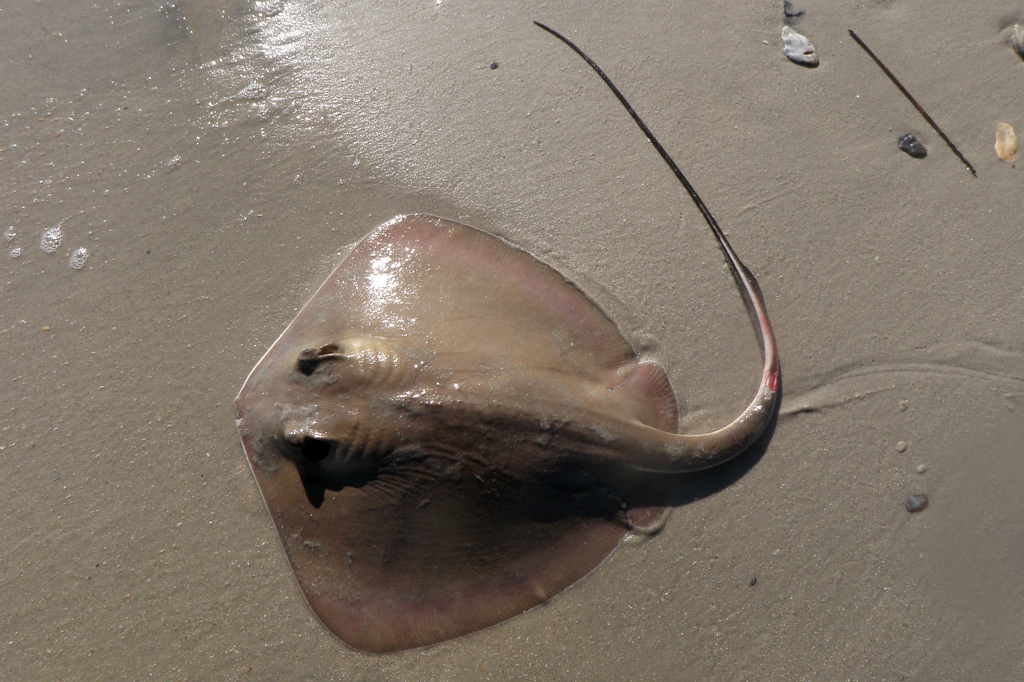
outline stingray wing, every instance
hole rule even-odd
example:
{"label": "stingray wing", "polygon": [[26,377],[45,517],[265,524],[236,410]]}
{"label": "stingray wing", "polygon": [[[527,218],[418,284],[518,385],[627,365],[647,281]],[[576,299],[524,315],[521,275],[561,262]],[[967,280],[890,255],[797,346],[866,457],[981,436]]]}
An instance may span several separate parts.
{"label": "stingray wing", "polygon": [[358,243],[286,331],[312,346],[321,337],[341,330],[370,336],[415,338],[417,342],[441,352],[461,355],[466,366],[499,360],[510,366],[544,366],[567,365],[584,376],[612,381],[636,356],[609,318],[564,277],[526,252],[477,229],[433,216],[407,215],[383,224]]}
{"label": "stingray wing", "polygon": [[364,651],[385,652],[432,644],[496,624],[546,601],[596,567],[617,545],[627,529],[609,518],[611,510],[592,508],[592,503],[546,485],[508,478],[492,468],[445,457],[428,457],[397,464],[366,486],[333,492],[321,507],[313,510],[306,500],[294,468],[282,467],[274,474],[256,474],[305,600],[325,626],[348,645]]}
{"label": "stingray wing", "polygon": [[[438,642],[505,620],[546,600],[594,569],[614,548],[626,532],[621,500],[583,473],[544,464],[537,423],[561,415],[577,420],[619,419],[674,430],[677,406],[665,375],[651,363],[640,363],[609,318],[561,275],[523,251],[476,229],[430,216],[404,216],[379,227],[356,246],[256,366],[236,400],[243,446],[305,598],[322,622],[349,646],[370,651],[390,651]],[[340,381],[295,363],[300,354],[339,337],[371,339],[361,383],[342,392]],[[303,457],[350,458],[357,440],[361,455],[372,454],[372,472],[358,479],[323,478],[324,462],[305,461]],[[405,348],[420,369],[411,371],[382,348]],[[475,441],[472,414],[488,415],[490,433]],[[334,438],[322,452],[304,448],[309,438]],[[430,409],[391,405],[421,395]],[[416,415],[418,430],[402,429]],[[507,437],[491,436],[508,424]]]}

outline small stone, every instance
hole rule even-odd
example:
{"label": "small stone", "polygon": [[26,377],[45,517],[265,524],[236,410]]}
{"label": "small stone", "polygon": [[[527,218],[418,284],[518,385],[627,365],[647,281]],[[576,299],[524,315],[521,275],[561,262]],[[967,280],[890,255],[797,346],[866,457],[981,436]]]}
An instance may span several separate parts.
{"label": "small stone", "polygon": [[916,471],[919,475],[924,473],[928,470],[928,466],[925,464],[920,464],[916,467]]}
{"label": "small stone", "polygon": [[495,70],[499,68],[499,62],[495,61],[490,64],[490,69]]}
{"label": "small stone", "polygon": [[901,440],[896,443],[895,448],[897,452],[902,453],[907,450],[908,445],[905,441]]}
{"label": "small stone", "polygon": [[809,67],[816,67],[819,63],[818,56],[814,47],[806,37],[785,26],[782,30],[783,51],[785,56],[795,63]]}
{"label": "small stone", "polygon": [[898,404],[899,410],[902,412],[906,412],[909,406],[909,401],[907,400],[900,400]]}
{"label": "small stone", "polygon": [[920,159],[927,157],[927,150],[923,144],[910,132],[899,137],[897,141],[900,149],[912,157]]}
{"label": "small stone", "polygon": [[918,494],[913,494],[908,497],[905,502],[904,505],[908,512],[914,513],[922,510],[926,508],[928,504],[928,498],[926,494],[922,493]]}
{"label": "small stone", "polygon": [[1015,133],[1013,127],[1006,123],[1000,121],[997,125],[995,148],[997,154],[1000,159],[1006,162],[1012,162],[1017,152],[1017,143]]}

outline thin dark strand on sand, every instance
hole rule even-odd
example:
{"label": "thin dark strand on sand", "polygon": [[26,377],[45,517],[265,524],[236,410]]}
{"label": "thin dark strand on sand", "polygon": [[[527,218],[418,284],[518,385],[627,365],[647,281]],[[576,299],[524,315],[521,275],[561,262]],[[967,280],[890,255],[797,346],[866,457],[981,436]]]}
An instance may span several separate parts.
{"label": "thin dark strand on sand", "polygon": [[878,65],[887,76],[938,134],[976,178],[978,174],[972,165],[957,148],[950,139],[939,127],[923,108],[895,76],[851,28],[849,32],[851,36]]}

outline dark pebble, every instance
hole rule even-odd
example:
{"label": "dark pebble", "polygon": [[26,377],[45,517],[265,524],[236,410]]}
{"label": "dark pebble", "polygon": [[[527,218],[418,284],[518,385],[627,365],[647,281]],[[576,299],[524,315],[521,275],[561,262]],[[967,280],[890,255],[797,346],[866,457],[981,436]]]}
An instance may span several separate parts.
{"label": "dark pebble", "polygon": [[928,155],[925,146],[912,134],[908,133],[899,137],[897,142],[900,149],[912,157],[917,158],[924,158]]}
{"label": "dark pebble", "polygon": [[756,585],[757,583],[757,577],[755,576],[750,579],[749,585],[752,587]]}
{"label": "dark pebble", "polygon": [[490,64],[490,69],[495,70],[499,68],[499,63],[495,61]]}
{"label": "dark pebble", "polygon": [[926,494],[920,493],[922,494],[914,494],[909,496],[905,502],[905,506],[908,512],[914,513],[922,510],[926,508],[928,504],[928,498]]}

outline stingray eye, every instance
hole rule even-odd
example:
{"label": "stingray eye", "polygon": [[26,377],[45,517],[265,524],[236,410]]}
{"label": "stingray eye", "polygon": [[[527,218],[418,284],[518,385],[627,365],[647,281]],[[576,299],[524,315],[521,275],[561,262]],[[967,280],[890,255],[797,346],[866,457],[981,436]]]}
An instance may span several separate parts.
{"label": "stingray eye", "polygon": [[368,336],[352,336],[315,348],[307,348],[298,354],[295,369],[304,376],[312,377],[318,385],[333,384],[336,390],[352,390],[362,386],[375,386],[381,389],[402,387],[408,385],[421,365],[408,359],[391,339]]}
{"label": "stingray eye", "polygon": [[327,344],[317,348],[312,348],[306,349],[300,352],[297,360],[296,367],[303,375],[309,376],[317,369],[320,364],[326,360],[332,360],[343,359],[343,354],[339,353],[339,349],[337,345],[333,344]]}
{"label": "stingray eye", "polygon": [[300,449],[301,455],[305,460],[312,462],[319,462],[324,460],[330,455],[334,444],[330,441],[309,437],[303,439]]}

